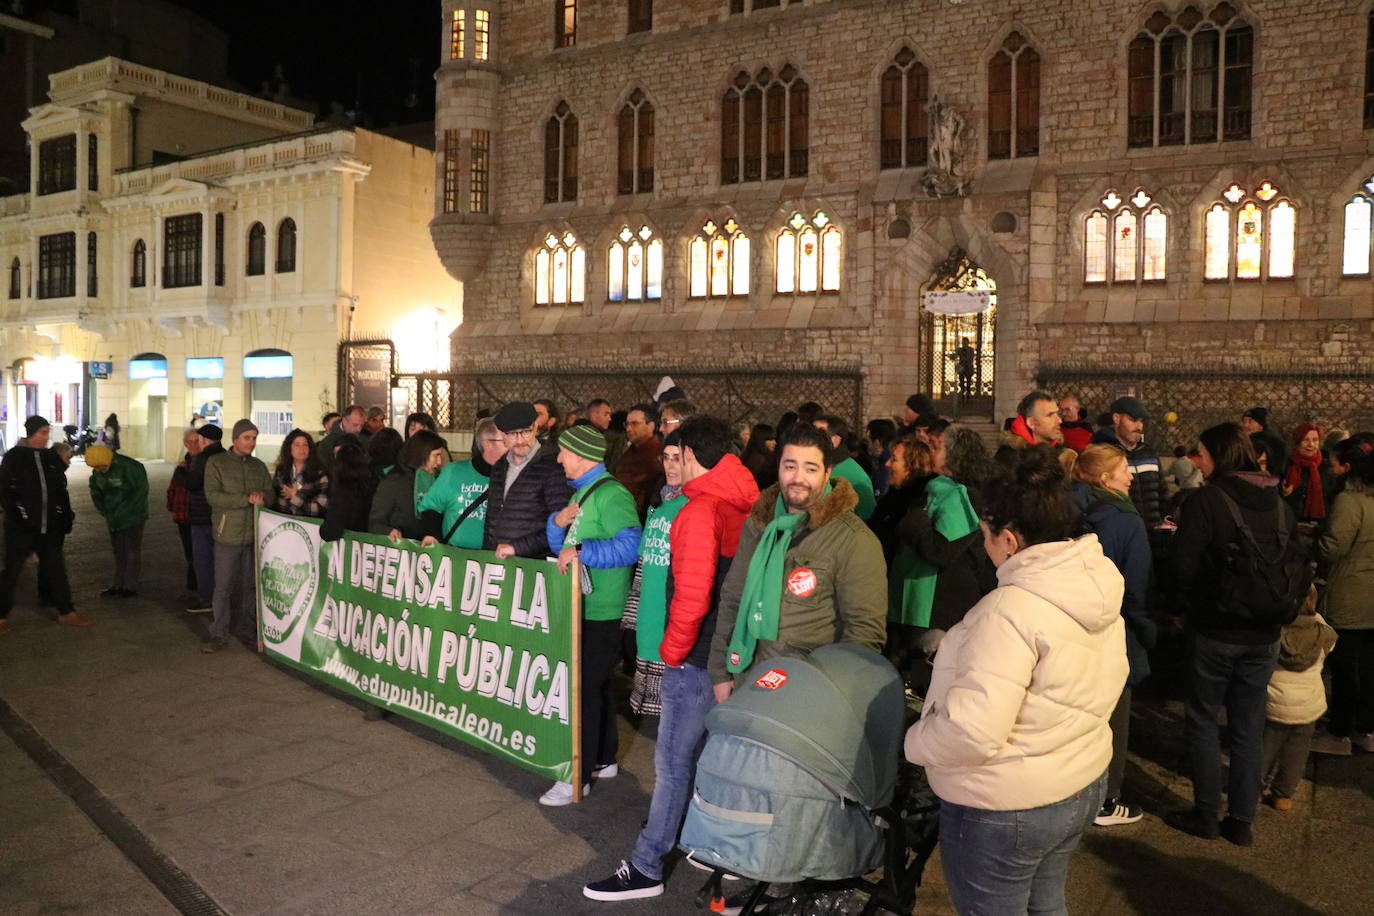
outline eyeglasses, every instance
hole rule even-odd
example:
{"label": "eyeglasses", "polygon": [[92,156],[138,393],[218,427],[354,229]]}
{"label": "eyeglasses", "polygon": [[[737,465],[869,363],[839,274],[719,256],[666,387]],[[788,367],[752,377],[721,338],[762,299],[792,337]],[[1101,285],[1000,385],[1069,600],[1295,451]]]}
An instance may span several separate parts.
{"label": "eyeglasses", "polygon": [[661,426],[673,426],[681,424],[683,422],[682,419],[666,419],[661,422]]}
{"label": "eyeglasses", "polygon": [[508,436],[514,438],[528,438],[535,435],[535,429],[531,426],[530,428],[518,430],[503,431],[503,436]]}
{"label": "eyeglasses", "polygon": [[665,454],[660,456],[660,463],[666,465],[673,465],[680,464],[682,460],[680,455],[669,455]]}

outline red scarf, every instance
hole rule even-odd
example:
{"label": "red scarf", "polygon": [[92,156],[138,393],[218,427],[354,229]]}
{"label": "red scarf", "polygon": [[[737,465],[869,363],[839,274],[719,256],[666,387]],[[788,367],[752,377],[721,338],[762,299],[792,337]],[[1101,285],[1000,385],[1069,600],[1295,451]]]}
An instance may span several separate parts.
{"label": "red scarf", "polygon": [[1326,516],[1320,470],[1324,455],[1320,451],[1307,455],[1294,450],[1285,478],[1285,485],[1296,490],[1300,485],[1304,468],[1307,476],[1307,486],[1302,516],[1306,519],[1320,519]]}

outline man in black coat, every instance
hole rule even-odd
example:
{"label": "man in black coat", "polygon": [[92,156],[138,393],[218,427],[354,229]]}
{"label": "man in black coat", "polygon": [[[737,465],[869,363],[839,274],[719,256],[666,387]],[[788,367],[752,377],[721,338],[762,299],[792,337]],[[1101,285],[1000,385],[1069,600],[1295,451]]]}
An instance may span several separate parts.
{"label": "man in black coat", "polygon": [[537,415],[533,405],[526,402],[511,402],[496,412],[494,420],[507,448],[506,454],[491,467],[483,547],[503,559],[515,556],[538,559],[548,557],[550,550],[545,532],[549,517],[567,506],[572,493],[557,457],[557,443],[538,444],[535,427]]}
{"label": "man in black coat", "polygon": [[8,615],[13,605],[16,586],[29,554],[37,554],[40,592],[57,607],[59,624],[80,627],[91,626],[91,621],[76,613],[63,558],[64,537],[72,528],[73,516],[68,493],[64,461],[48,448],[50,425],[46,419],[36,415],[25,420],[26,442],[9,450],[0,461],[0,503],[3,507],[5,543],[4,570],[0,577],[0,636],[9,631]]}
{"label": "man in black coat", "polygon": [[1126,454],[1132,481],[1129,495],[1150,532],[1158,529],[1162,523],[1167,502],[1160,460],[1157,453],[1144,442],[1144,424],[1151,417],[1140,399],[1127,396],[1116,399],[1109,408],[1113,423],[1112,427],[1101,429],[1093,436],[1092,442],[1118,445]]}
{"label": "man in black coat", "polygon": [[186,483],[188,495],[188,518],[192,547],[192,560],[195,570],[197,586],[197,600],[189,605],[187,610],[192,613],[210,613],[214,587],[214,546],[211,511],[204,488],[206,466],[210,458],[225,451],[221,443],[222,428],[208,422],[196,430],[201,439],[202,449],[191,461],[186,474]]}
{"label": "man in black coat", "polygon": [[1281,477],[1286,470],[1288,458],[1288,448],[1284,440],[1269,430],[1269,412],[1267,407],[1257,406],[1246,409],[1239,424],[1255,443],[1263,443],[1268,456],[1267,472],[1276,477]]}

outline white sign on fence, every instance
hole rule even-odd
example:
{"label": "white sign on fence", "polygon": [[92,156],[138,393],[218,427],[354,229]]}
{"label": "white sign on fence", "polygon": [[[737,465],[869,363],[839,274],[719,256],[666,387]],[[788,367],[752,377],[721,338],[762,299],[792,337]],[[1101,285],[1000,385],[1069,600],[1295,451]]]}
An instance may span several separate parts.
{"label": "white sign on fence", "polygon": [[988,311],[991,305],[990,291],[985,290],[935,290],[924,293],[924,306],[927,311],[938,314],[957,315],[977,314]]}

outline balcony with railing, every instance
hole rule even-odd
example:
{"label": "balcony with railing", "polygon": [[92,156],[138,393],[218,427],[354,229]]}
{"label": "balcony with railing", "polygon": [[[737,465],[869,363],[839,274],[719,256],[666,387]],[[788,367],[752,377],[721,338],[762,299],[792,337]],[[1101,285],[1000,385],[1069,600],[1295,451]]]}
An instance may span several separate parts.
{"label": "balcony with railing", "polygon": [[226,177],[273,169],[278,169],[321,160],[352,155],[356,149],[356,137],[350,129],[331,126],[312,130],[283,139],[255,142],[203,153],[176,162],[153,166],[143,166],[120,171],[114,177],[114,196],[123,196],[146,192],[171,179],[180,178],[203,182],[218,182]]}

